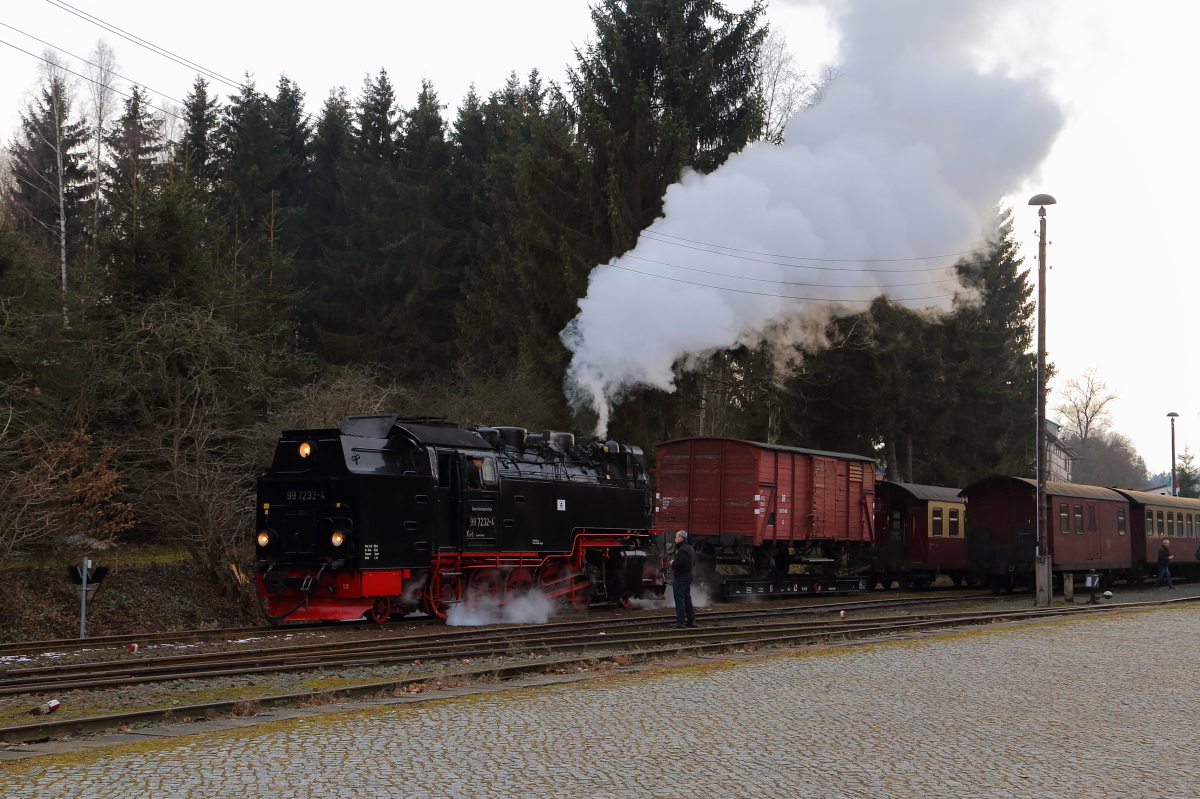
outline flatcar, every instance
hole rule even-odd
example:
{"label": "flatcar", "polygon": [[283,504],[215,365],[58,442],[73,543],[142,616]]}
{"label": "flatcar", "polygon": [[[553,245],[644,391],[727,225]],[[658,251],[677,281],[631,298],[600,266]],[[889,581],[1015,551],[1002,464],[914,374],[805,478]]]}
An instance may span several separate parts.
{"label": "flatcar", "polygon": [[1142,572],[1156,577],[1157,553],[1164,540],[1169,540],[1174,558],[1170,565],[1173,575],[1185,576],[1190,580],[1200,580],[1200,499],[1169,496],[1118,488],[1114,489],[1130,502],[1130,532],[1133,544],[1134,582],[1141,582]]}
{"label": "flatcar", "polygon": [[692,437],[665,442],[658,446],[657,490],[655,495],[656,525],[668,531],[687,530],[699,557],[697,582],[713,584],[721,595],[814,593],[825,591],[865,589],[869,565],[866,554],[873,541],[874,458],[850,454],[820,451],[720,437]]}
{"label": "flatcar", "polygon": [[378,622],[416,610],[444,618],[454,605],[475,599],[496,602],[533,589],[581,608],[593,601],[626,601],[642,594],[644,568],[651,548],[649,487],[640,448],[549,431],[534,435],[515,427],[463,427],[427,419],[402,419],[395,414],[347,416],[337,428],[285,431],[278,442],[271,469],[257,481],[256,583],[266,616],[274,620],[341,620],[367,617]]}
{"label": "flatcar", "polygon": [[966,543],[966,503],[960,495],[960,489],[881,480],[876,486],[875,545],[871,553],[872,568],[870,582],[886,589],[896,582],[903,588],[920,589],[928,587],[941,575],[947,575],[957,587],[972,581]]}
{"label": "flatcar", "polygon": [[[1046,491],[1049,552],[1054,574],[1097,571],[1106,582],[1119,578],[1129,578],[1136,574],[1130,522],[1130,505],[1126,498],[1112,489],[1057,482],[1046,482]],[[994,591],[1012,591],[1018,585],[1033,586],[1037,538],[1037,518],[1036,481],[1025,478],[996,476],[977,481],[963,490],[970,520],[967,532],[968,556],[972,570],[986,580]]]}

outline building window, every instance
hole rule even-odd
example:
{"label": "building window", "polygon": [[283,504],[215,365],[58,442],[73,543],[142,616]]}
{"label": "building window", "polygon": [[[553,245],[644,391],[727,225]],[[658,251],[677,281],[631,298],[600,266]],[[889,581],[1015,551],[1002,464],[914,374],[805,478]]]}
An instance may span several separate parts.
{"label": "building window", "polygon": [[1081,535],[1084,531],[1083,522],[1083,506],[1078,504],[1074,505],[1075,525],[1074,532]]}
{"label": "building window", "polygon": [[1060,503],[1059,509],[1060,515],[1060,533],[1070,533],[1070,516],[1068,503]]}
{"label": "building window", "polygon": [[931,532],[932,536],[939,537],[943,536],[943,509],[940,507],[932,507],[932,519]]}
{"label": "building window", "polygon": [[1163,537],[1165,533],[1164,513],[1161,509],[1157,513],[1157,533],[1159,537]]}
{"label": "building window", "polygon": [[949,537],[958,537],[960,529],[959,509],[955,508],[951,508],[949,511]]}
{"label": "building window", "polygon": [[1117,531],[1119,535],[1126,535],[1126,512],[1124,508],[1117,508]]}
{"label": "building window", "polygon": [[1174,537],[1175,533],[1174,524],[1174,512],[1167,511],[1166,516],[1166,533],[1168,537]]}

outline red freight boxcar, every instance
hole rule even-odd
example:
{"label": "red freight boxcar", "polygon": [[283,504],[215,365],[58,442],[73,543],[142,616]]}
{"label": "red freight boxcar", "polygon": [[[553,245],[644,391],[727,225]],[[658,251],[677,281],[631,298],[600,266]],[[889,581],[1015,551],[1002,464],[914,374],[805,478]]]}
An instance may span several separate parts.
{"label": "red freight boxcar", "polygon": [[1130,528],[1134,560],[1140,567],[1133,577],[1138,582],[1144,572],[1156,576],[1157,553],[1164,540],[1169,540],[1173,559],[1170,565],[1173,576],[1185,576],[1190,580],[1200,579],[1200,499],[1178,497],[1121,489],[1114,489],[1130,501]]}
{"label": "red freight boxcar", "polygon": [[878,484],[876,491],[876,543],[872,556],[872,579],[888,589],[897,580],[903,588],[926,588],[941,574],[948,575],[957,586],[970,579],[966,540],[965,503],[958,488],[953,488],[884,481]]}
{"label": "red freight boxcar", "polygon": [[701,560],[698,579],[718,582],[726,595],[815,592],[866,588],[864,573],[870,570],[864,553],[873,541],[874,459],[857,455],[819,451],[716,437],[678,439],[658,445],[657,526],[668,531],[687,530]]}
{"label": "red freight boxcar", "polygon": [[[1054,573],[1098,571],[1109,581],[1117,577],[1130,577],[1133,573],[1133,550],[1129,528],[1130,506],[1125,497],[1113,490],[1099,487],[1047,481],[1046,492],[1049,549]],[[981,574],[995,590],[1012,590],[1016,584],[1032,586],[1036,545],[1036,482],[1030,479],[998,476],[978,481],[962,491],[970,516],[968,552],[972,570]]]}

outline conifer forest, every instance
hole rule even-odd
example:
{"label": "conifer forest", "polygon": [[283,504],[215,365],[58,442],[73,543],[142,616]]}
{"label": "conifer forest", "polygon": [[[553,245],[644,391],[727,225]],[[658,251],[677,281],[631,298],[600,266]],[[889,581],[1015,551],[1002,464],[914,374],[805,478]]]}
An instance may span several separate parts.
{"label": "conifer forest", "polygon": [[[87,548],[97,542],[158,543],[185,551],[205,573],[234,591],[237,564],[250,560],[255,478],[268,464],[281,429],[335,425],[343,414],[394,410],[458,422],[591,432],[591,411],[570,405],[563,384],[570,356],[559,335],[576,314],[592,268],[628,251],[663,210],[663,194],[687,169],[707,174],[748,145],[773,146],[783,134],[765,59],[769,34],[761,4],[732,15],[716,0],[599,0],[590,44],[579,49],[562,86],[533,73],[447,99],[428,81],[415,97],[398,97],[385,67],[351,90],[334,90],[319,107],[288,77],[228,93],[197,77],[178,113],[164,113],[136,86],[119,97],[47,67],[5,146],[0,225],[0,560]],[[1029,274],[1013,241],[1009,213],[1001,208],[987,249],[957,264],[960,279],[980,297],[941,315],[910,310],[884,299],[827,323],[820,346],[751,346],[700,354],[676,364],[678,390],[633,389],[614,410],[609,436],[644,447],[651,468],[655,443],[683,436],[718,435],[876,456],[890,478],[958,487],[984,475],[1032,473],[1036,384]]]}

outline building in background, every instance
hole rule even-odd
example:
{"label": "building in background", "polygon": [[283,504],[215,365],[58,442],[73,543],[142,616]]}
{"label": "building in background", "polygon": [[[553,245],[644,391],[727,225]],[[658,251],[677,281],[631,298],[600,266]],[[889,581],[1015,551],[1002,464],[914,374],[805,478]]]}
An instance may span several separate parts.
{"label": "building in background", "polygon": [[1048,481],[1061,482],[1067,483],[1072,482],[1072,461],[1079,456],[1073,449],[1065,445],[1059,436],[1061,425],[1048,419],[1046,425],[1048,444]]}

